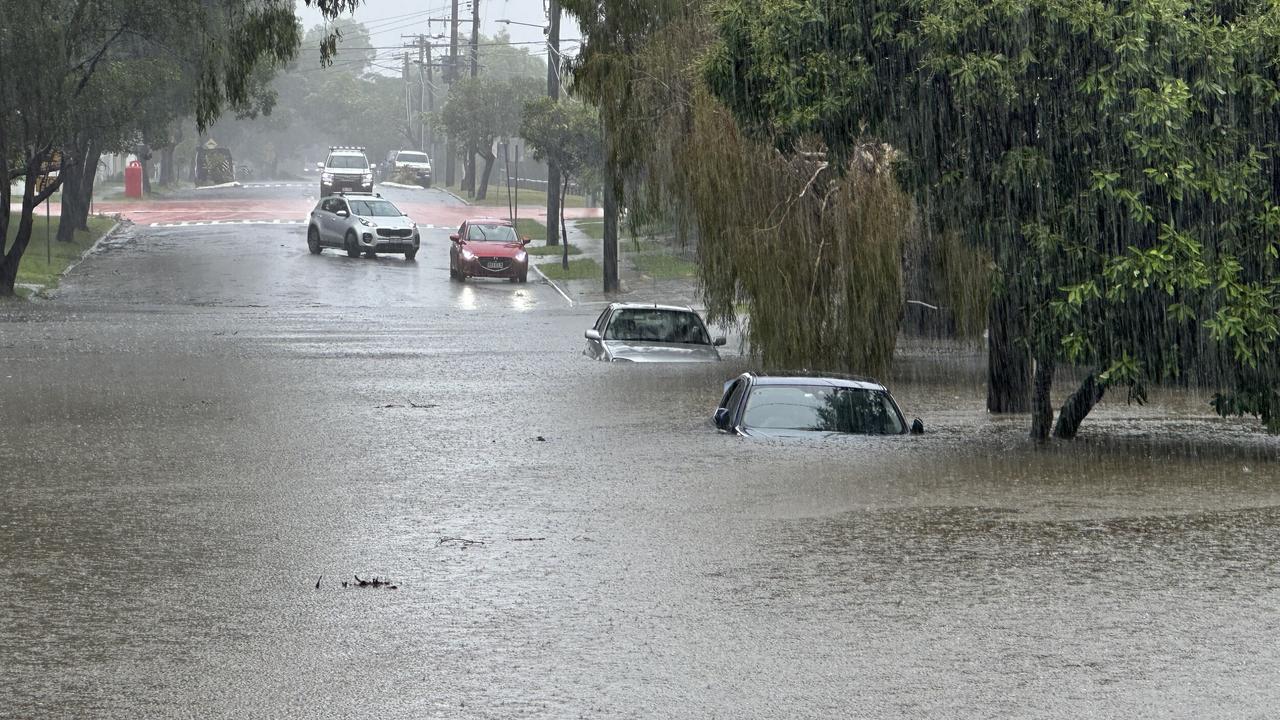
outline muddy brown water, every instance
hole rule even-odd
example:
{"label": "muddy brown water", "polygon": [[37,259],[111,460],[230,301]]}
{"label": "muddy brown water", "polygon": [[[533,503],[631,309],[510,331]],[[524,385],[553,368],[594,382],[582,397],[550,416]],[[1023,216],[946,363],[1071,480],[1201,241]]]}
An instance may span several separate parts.
{"label": "muddy brown water", "polygon": [[[1277,706],[1280,504],[1276,441],[1249,422],[1212,418],[1202,397],[1166,393],[1142,408],[1106,401],[1074,443],[1038,448],[1024,439],[1027,418],[991,418],[982,411],[981,359],[970,349],[910,346],[890,383],[905,411],[927,422],[925,437],[855,438],[823,443],[743,441],[714,433],[707,421],[724,380],[751,364],[740,358],[705,367],[625,367],[585,361],[580,336],[599,308],[567,306],[549,287],[450,283],[439,258],[412,264],[306,256],[299,231],[269,228],[251,238],[221,231],[144,230],[83,266],[52,302],[0,306],[0,710],[2,717],[817,717],[1265,717]],[[399,590],[341,588],[353,574],[393,578]]]}

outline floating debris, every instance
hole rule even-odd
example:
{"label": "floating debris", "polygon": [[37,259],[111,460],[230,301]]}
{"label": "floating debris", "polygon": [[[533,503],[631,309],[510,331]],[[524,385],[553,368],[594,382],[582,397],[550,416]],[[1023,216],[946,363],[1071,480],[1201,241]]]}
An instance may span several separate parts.
{"label": "floating debris", "polygon": [[347,580],[341,583],[344,588],[349,587],[372,588],[378,589],[383,588],[393,590],[398,590],[398,585],[394,584],[390,579],[385,579],[377,577],[367,580],[362,579],[357,575],[353,575],[355,582],[350,584]]}

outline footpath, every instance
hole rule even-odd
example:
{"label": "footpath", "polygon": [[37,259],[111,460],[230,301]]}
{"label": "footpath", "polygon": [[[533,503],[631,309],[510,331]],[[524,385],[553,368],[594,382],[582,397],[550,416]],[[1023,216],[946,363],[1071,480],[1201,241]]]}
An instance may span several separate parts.
{"label": "footpath", "polygon": [[[620,292],[605,294],[600,272],[589,278],[574,279],[546,278],[573,305],[605,304],[611,302],[646,302],[701,307],[701,298],[691,262],[656,247],[652,240],[635,241],[628,237],[619,240],[619,268]],[[604,244],[598,233],[587,232],[586,227],[593,223],[598,227],[601,220],[593,218],[567,222],[567,242],[578,250],[578,254],[570,255],[570,260],[592,260],[598,270],[603,268]],[[560,256],[540,256],[532,258],[535,264],[560,268]]]}

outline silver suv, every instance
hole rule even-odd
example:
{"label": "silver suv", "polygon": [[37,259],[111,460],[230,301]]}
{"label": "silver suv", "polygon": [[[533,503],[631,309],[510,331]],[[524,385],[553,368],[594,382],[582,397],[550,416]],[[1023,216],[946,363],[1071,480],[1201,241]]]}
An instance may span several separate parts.
{"label": "silver suv", "polygon": [[344,249],[349,257],[355,258],[363,254],[372,258],[375,254],[402,253],[409,262],[415,259],[421,242],[417,224],[390,202],[373,193],[344,193],[323,198],[311,212],[307,236],[308,248],[312,254],[320,254],[325,247]]}
{"label": "silver suv", "polygon": [[373,187],[373,171],[362,147],[349,147],[335,146],[330,148],[330,152],[321,170],[320,197],[326,197],[335,192],[345,190],[371,192]]}

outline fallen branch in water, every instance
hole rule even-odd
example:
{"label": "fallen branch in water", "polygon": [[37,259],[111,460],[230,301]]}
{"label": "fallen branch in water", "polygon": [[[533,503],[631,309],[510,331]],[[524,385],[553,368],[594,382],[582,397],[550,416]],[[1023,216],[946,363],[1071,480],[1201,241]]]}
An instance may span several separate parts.
{"label": "fallen branch in water", "polygon": [[[355,579],[354,586],[364,588],[385,588],[393,590],[397,590],[398,586],[394,584],[388,579],[384,579],[376,577],[369,580],[363,580],[357,575],[352,575]],[[353,586],[346,581],[342,582],[343,587]]]}
{"label": "fallen branch in water", "polygon": [[467,547],[471,545],[485,545],[484,541],[473,540],[457,537],[443,537],[438,540],[437,544],[438,546],[453,542],[461,543],[462,547]]}

